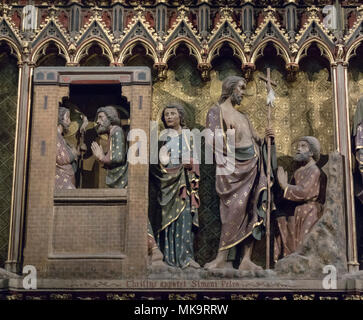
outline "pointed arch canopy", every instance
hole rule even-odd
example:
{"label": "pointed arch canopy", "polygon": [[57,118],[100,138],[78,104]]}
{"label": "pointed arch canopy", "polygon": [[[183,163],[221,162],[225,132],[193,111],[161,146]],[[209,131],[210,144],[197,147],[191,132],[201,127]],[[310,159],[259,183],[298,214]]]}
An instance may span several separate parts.
{"label": "pointed arch canopy", "polygon": [[167,48],[163,57],[163,58],[162,62],[166,64],[171,57],[175,55],[175,51],[178,47],[179,45],[183,43],[187,46],[190,51],[190,55],[194,56],[196,59],[198,64],[202,63],[202,58],[200,52],[195,44],[189,39],[185,37],[180,37],[170,43]]}
{"label": "pointed arch canopy", "polygon": [[77,50],[75,55],[74,62],[79,64],[85,52],[86,51],[94,44],[98,44],[101,48],[102,49],[105,56],[109,59],[110,63],[110,65],[114,64],[115,60],[113,55],[112,50],[106,42],[98,38],[90,38],[82,43]]}
{"label": "pointed arch canopy", "polygon": [[294,62],[298,64],[305,55],[306,50],[315,42],[321,51],[323,56],[325,56],[328,60],[330,64],[334,64],[334,58],[333,54],[330,49],[329,46],[320,39],[316,37],[314,37],[303,43],[297,54]]}
{"label": "pointed arch canopy", "polygon": [[361,36],[355,40],[348,49],[346,54],[345,61],[347,63],[349,63],[349,60],[357,53],[355,53],[357,48],[362,44],[363,44],[363,36]]}
{"label": "pointed arch canopy", "polygon": [[219,49],[226,43],[228,43],[231,48],[233,49],[234,53],[234,55],[238,57],[241,61],[242,65],[243,64],[247,63],[247,58],[242,48],[238,43],[233,40],[229,38],[221,38],[212,46],[209,52],[207,60],[208,63],[211,63],[213,59],[219,55]]}
{"label": "pointed arch canopy", "polygon": [[250,62],[251,64],[255,64],[257,60],[261,55],[261,50],[263,51],[266,46],[270,43],[272,44],[277,51],[277,55],[279,56],[284,60],[286,65],[290,64],[292,62],[292,58],[290,56],[287,48],[278,41],[275,39],[271,37],[265,39],[260,43],[258,45],[253,51]]}
{"label": "pointed arch canopy", "polygon": [[37,62],[42,51],[44,49],[50,44],[48,43],[54,42],[58,48],[60,48],[62,52],[61,56],[62,56],[66,59],[66,63],[70,63],[70,57],[67,50],[66,45],[62,43],[59,39],[52,37],[51,38],[47,38],[46,40],[39,43],[34,49],[31,55],[30,60],[32,63],[37,63]]}
{"label": "pointed arch canopy", "polygon": [[11,39],[7,37],[0,37],[0,42],[3,41],[8,44],[12,51],[13,51],[13,55],[17,58],[18,62],[21,62],[22,60],[21,50],[20,49],[16,43]]}
{"label": "pointed arch canopy", "polygon": [[118,61],[119,64],[123,65],[125,61],[132,53],[133,48],[138,45],[138,44],[143,46],[144,47],[146,51],[146,55],[152,58],[154,62],[155,63],[156,63],[158,59],[157,54],[153,46],[153,45],[143,38],[139,37],[141,38],[136,38],[131,41],[125,45],[125,46],[121,51]]}

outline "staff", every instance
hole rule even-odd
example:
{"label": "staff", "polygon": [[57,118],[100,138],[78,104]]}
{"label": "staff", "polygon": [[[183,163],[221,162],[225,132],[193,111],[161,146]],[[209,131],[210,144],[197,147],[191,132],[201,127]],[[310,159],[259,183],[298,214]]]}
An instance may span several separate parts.
{"label": "staff", "polygon": [[[271,172],[271,138],[268,134],[267,139],[267,200],[266,223],[266,269],[270,268],[270,227],[271,221],[270,223],[271,201],[271,182],[270,178]],[[275,98],[274,92],[272,88],[272,85],[276,86],[276,84],[271,81],[270,74],[270,68],[267,68],[267,77],[260,76],[260,79],[266,81],[267,97],[267,101],[268,115],[267,117],[268,123],[266,132],[271,130],[271,108],[273,107],[273,103]]]}

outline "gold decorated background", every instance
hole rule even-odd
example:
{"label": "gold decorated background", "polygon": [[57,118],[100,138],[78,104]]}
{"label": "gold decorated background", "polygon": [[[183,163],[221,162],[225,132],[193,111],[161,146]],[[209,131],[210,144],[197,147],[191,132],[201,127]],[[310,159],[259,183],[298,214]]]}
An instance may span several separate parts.
{"label": "gold decorated background", "polygon": [[[290,83],[283,79],[283,74],[277,70],[271,70],[271,77],[278,85],[274,89],[276,98],[274,107],[272,111],[272,125],[275,131],[275,138],[278,157],[286,155],[292,156],[294,152],[293,142],[300,137],[306,135],[312,135],[318,138],[321,144],[321,154],[327,154],[334,150],[334,128],[332,86],[327,69],[322,69],[313,75],[313,79],[309,80],[308,75],[303,72],[299,72],[296,81]],[[169,102],[177,101],[183,104],[189,117],[188,122],[189,127],[204,127],[207,113],[209,109],[218,99],[220,95],[222,82],[217,71],[211,70],[211,81],[206,83],[198,82],[196,86],[192,86],[188,77],[181,78],[185,82],[176,80],[176,71],[168,69],[168,78],[163,82],[154,83],[153,91],[152,120],[160,120],[162,108]],[[253,80],[247,84],[247,95],[243,100],[241,105],[237,109],[247,113],[256,131],[263,137],[267,124],[266,90],[264,82],[259,79],[260,71],[254,71]],[[191,77],[198,77],[186,66],[184,71]],[[234,70],[230,70],[232,74],[239,74]]]}
{"label": "gold decorated background", "polygon": [[[275,131],[275,140],[279,164],[289,170],[295,146],[294,141],[303,135],[312,135],[318,138],[321,143],[322,154],[327,154],[334,150],[334,132],[332,88],[328,70],[322,68],[308,75],[306,72],[299,72],[296,81],[290,83],[285,80],[283,72],[278,68],[272,68],[271,77],[277,84],[275,91],[276,99],[272,114],[272,124]],[[194,60],[185,57],[177,57],[170,62],[166,80],[162,82],[155,82],[153,86],[152,119],[158,121],[162,130],[161,117],[161,112],[168,103],[177,102],[182,104],[186,112],[188,128],[205,128],[205,121],[208,110],[219,99],[223,79],[230,75],[242,75],[240,67],[233,61],[228,59],[222,60],[211,70],[209,82],[202,82]],[[219,242],[220,229],[219,200],[215,190],[215,166],[201,164],[200,193],[201,205],[199,210],[200,226],[195,243],[195,258],[202,265],[211,260],[216,254]],[[259,134],[263,137],[267,122],[266,92],[265,83],[258,78],[263,72],[261,68],[254,72],[252,81],[247,84],[247,95],[238,109],[248,114],[254,127]],[[253,257],[259,265],[264,265],[263,248],[259,248],[263,241],[258,242],[255,252],[263,253]]]}

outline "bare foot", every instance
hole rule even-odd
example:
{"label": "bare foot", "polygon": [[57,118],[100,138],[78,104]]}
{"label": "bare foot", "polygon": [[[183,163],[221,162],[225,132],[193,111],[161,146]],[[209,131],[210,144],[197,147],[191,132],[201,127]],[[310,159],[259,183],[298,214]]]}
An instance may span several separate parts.
{"label": "bare foot", "polygon": [[218,253],[216,258],[210,262],[204,265],[204,269],[210,270],[211,269],[224,269],[229,268],[227,269],[233,268],[233,266],[232,262],[228,262],[227,259],[228,250],[226,250]]}
{"label": "bare foot", "polygon": [[163,266],[167,267],[167,265],[163,260],[163,255],[159,248],[154,248],[152,252],[151,259],[149,260],[151,265],[154,266]]}
{"label": "bare foot", "polygon": [[238,269],[238,270],[249,271],[259,271],[263,270],[263,268],[259,266],[254,263],[249,259],[243,259]]}
{"label": "bare foot", "polygon": [[181,269],[183,269],[188,267],[198,269],[202,267],[195,261],[193,260],[190,260],[186,266]]}

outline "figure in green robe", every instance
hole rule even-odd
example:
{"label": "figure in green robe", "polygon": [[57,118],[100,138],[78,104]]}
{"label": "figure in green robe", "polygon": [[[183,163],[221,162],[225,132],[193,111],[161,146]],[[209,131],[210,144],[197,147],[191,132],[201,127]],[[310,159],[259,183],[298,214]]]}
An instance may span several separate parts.
{"label": "figure in green robe", "polygon": [[[98,108],[96,116],[96,130],[98,134],[108,134],[108,148],[105,155],[102,148],[97,142],[93,142],[91,146],[94,155],[104,166],[107,170],[106,181],[106,185],[111,188],[127,188],[128,180],[128,173],[127,150],[126,141],[118,113],[115,107],[111,106]],[[150,227],[150,222],[148,222],[148,255],[149,263],[155,265],[165,265],[162,261],[163,256],[156,244],[154,236]]]}
{"label": "figure in green robe", "polygon": [[199,198],[198,194],[199,182],[199,166],[193,158],[191,141],[188,134],[185,133],[184,110],[180,105],[173,104],[166,107],[162,113],[162,120],[166,129],[165,134],[159,138],[164,141],[160,145],[160,150],[159,154],[160,162],[158,165],[152,165],[150,169],[151,176],[159,191],[158,200],[161,210],[161,215],[151,214],[150,218],[157,235],[157,242],[164,256],[164,261],[169,265],[182,268],[190,267],[195,268],[200,268],[199,264],[194,260],[194,233],[198,227],[198,216]]}
{"label": "figure in green robe", "polygon": [[105,106],[107,107],[102,107],[97,110],[96,119],[96,130],[98,134],[108,134],[108,147],[105,155],[102,148],[96,141],[92,143],[91,148],[94,155],[104,166],[107,170],[106,185],[112,188],[126,188],[128,180],[127,176],[128,164],[126,157],[126,142],[123,130],[120,125],[120,120],[116,108],[112,106]]}

